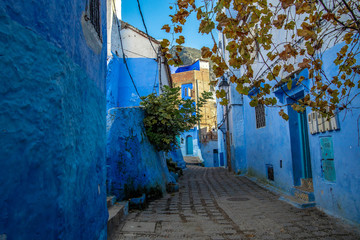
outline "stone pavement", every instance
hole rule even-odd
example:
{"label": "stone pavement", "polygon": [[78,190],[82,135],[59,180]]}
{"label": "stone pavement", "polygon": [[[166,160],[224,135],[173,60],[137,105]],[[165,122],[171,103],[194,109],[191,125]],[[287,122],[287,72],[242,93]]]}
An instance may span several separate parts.
{"label": "stone pavement", "polygon": [[244,177],[239,177],[228,173],[224,168],[207,168],[190,166],[179,181],[180,191],[174,194],[169,194],[161,199],[151,202],[148,208],[143,211],[137,211],[131,212],[123,223],[119,226],[114,239],[241,239],[328,239],[360,239],[359,231],[336,219],[329,217],[317,209],[298,209],[284,202],[278,200],[278,196],[260,187]]}

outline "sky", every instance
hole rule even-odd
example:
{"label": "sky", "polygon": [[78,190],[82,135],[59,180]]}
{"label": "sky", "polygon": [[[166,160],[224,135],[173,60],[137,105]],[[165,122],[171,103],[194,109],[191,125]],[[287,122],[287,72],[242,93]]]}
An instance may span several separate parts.
{"label": "sky", "polygon": [[[161,29],[164,24],[168,24],[171,25],[171,20],[169,15],[174,13],[168,7],[176,0],[139,0],[147,29],[148,29],[149,35],[159,40],[160,39],[167,38],[171,43],[172,39],[172,35],[168,33]],[[185,42],[184,46],[191,47],[199,49],[203,46],[206,46],[212,48],[213,42],[210,35],[203,35],[198,32],[198,27],[200,22],[197,20],[195,14],[191,15],[183,28],[183,32],[181,33],[185,38]],[[142,22],[138,7],[137,0],[122,0],[122,20],[145,32],[145,29]]]}

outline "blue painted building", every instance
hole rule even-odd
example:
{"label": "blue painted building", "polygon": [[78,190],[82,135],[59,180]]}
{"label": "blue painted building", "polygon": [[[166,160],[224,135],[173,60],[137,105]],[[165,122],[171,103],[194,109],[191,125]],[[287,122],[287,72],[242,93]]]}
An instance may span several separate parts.
{"label": "blue painted building", "polygon": [[176,182],[167,169],[166,159],[171,157],[175,161],[181,161],[178,151],[167,155],[162,152],[158,152],[150,143],[147,137],[143,123],[144,112],[140,105],[141,97],[154,93],[161,94],[163,86],[171,86],[171,76],[169,67],[161,49],[160,42],[151,37],[127,23],[121,21],[120,7],[122,1],[115,1],[115,6],[111,1],[108,5],[108,44],[108,60],[106,81],[107,103],[107,152],[106,156],[107,178],[107,194],[116,196],[118,201],[140,196],[144,193],[153,193],[157,191],[166,192],[166,183]]}
{"label": "blue painted building", "polygon": [[172,86],[171,73],[167,61],[162,52],[160,42],[134,27],[129,24],[122,21],[114,15],[111,28],[111,40],[108,53],[107,90],[107,109],[115,107],[131,107],[140,105],[140,97],[148,95],[152,93],[161,93],[163,85]]}
{"label": "blue painted building", "polygon": [[[174,86],[180,87],[181,91],[181,98],[186,99],[193,99],[197,103],[198,99],[204,91],[211,91],[209,69],[209,62],[201,59],[195,61],[193,64],[182,66],[176,69],[172,75]],[[201,146],[201,134],[198,128],[201,128],[201,132],[207,133],[208,132],[216,129],[216,104],[215,100],[209,100],[202,108],[202,117],[197,126],[190,130],[181,134],[180,148],[184,157],[198,158],[201,163],[203,161]]]}
{"label": "blue painted building", "polygon": [[0,183],[0,239],[106,239],[106,226],[108,215],[106,205],[105,169],[106,115],[105,81],[106,73],[106,16],[105,1],[90,0],[86,1],[59,0],[39,1],[16,1],[10,0],[0,2],[0,71],[1,79],[0,90],[1,94],[0,101]]}
{"label": "blue painted building", "polygon": [[[206,134],[205,138],[201,143],[201,149],[202,155],[204,162],[204,166],[207,167],[217,167],[222,166],[224,165],[220,165],[218,150],[218,144],[216,132],[214,134],[214,138],[212,138],[211,133],[211,132],[207,134]],[[215,135],[216,136],[216,140],[215,137]]]}
{"label": "blue painted building", "polygon": [[[360,166],[357,161],[360,159],[359,128],[360,111],[357,107],[360,102],[358,97],[351,103],[350,110],[338,113],[335,118],[328,121],[315,112],[308,108],[302,113],[295,112],[291,107],[284,107],[284,112],[289,115],[289,121],[284,120],[278,115],[279,109],[259,105],[254,108],[249,106],[252,94],[256,94],[257,88],[252,88],[248,96],[242,96],[235,89],[235,84],[230,83],[227,97],[229,101],[228,106],[222,106],[218,104],[219,150],[219,159],[225,159],[225,163],[233,172],[251,177],[262,183],[274,187],[285,195],[284,199],[296,205],[296,201],[301,202],[300,206],[314,206],[331,215],[348,220],[356,224],[360,224],[360,189],[359,185],[360,175]],[[294,99],[302,99],[307,93],[308,89],[313,86],[307,69],[300,69],[291,75],[293,82],[291,90],[285,87],[275,85],[270,97],[276,97],[281,104],[291,104]],[[330,47],[322,56],[323,69],[330,77],[335,76],[338,70],[333,62],[343,43]],[[302,85],[295,84],[302,75],[305,79]],[[261,69],[261,63],[257,63],[254,69],[255,73]],[[223,57],[228,61],[228,53],[223,51]],[[219,41],[226,44],[227,40],[221,36]],[[354,89],[351,97],[356,95],[359,91]],[[225,79],[229,82],[229,75],[224,75]],[[241,75],[241,70],[234,73]],[[355,76],[357,82],[360,76]]]}

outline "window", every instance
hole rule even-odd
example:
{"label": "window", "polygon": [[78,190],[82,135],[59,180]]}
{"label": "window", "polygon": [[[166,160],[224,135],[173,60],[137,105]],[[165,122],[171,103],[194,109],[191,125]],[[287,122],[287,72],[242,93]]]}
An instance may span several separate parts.
{"label": "window", "polygon": [[101,35],[100,18],[100,5],[99,0],[90,0],[89,12],[90,14],[90,20],[94,27],[100,39],[101,39]]}
{"label": "window", "polygon": [[188,88],[184,88],[184,94],[182,95],[187,96],[188,96]]}
{"label": "window", "polygon": [[186,86],[183,90],[183,96],[188,97],[193,97],[194,94],[193,93],[192,89],[191,89],[187,87]]}
{"label": "window", "polygon": [[263,104],[257,104],[259,105],[255,107],[256,124],[256,128],[261,128],[266,126],[265,117],[265,109]]}
{"label": "window", "polygon": [[332,137],[321,137],[320,139],[321,153],[321,163],[322,177],[326,180],[330,182],[335,182],[336,180],[335,166],[334,161],[334,157],[333,144]]}
{"label": "window", "polygon": [[82,15],[81,22],[83,32],[86,42],[86,43],[96,54],[100,54],[102,49],[103,41],[102,43],[101,25],[100,8],[100,4],[99,0],[86,0],[86,5],[85,10]]}

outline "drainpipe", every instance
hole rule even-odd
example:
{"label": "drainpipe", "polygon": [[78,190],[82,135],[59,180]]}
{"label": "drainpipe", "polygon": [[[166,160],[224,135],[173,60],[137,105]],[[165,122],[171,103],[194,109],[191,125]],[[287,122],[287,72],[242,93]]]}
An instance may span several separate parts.
{"label": "drainpipe", "polygon": [[230,139],[229,122],[228,108],[228,104],[226,104],[226,139],[227,155],[227,160],[228,168],[229,172],[232,172],[231,158],[231,154]]}

